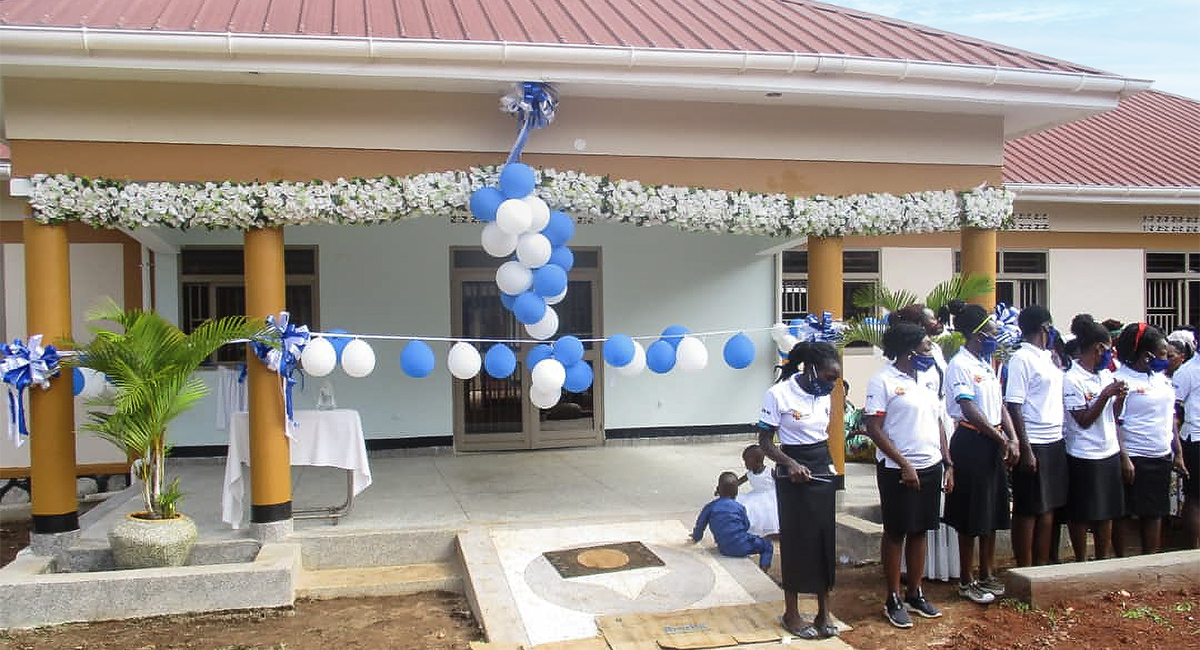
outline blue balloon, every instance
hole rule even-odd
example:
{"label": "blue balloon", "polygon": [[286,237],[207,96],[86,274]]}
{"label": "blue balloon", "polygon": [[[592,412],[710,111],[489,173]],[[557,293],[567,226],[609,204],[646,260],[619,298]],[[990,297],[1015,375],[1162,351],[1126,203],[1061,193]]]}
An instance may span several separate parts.
{"label": "blue balloon", "polygon": [[[326,338],[334,348],[336,353],[336,357],[339,363],[341,360],[342,352],[351,340],[351,337],[344,337],[332,336]],[[346,334],[348,331],[344,329],[334,329],[330,330],[326,330],[330,333]]]}
{"label": "blue balloon", "polygon": [[535,293],[544,297],[551,297],[556,296],[566,290],[568,278],[567,273],[563,268],[552,263],[548,263],[532,271],[532,288]]}
{"label": "blue balloon", "polygon": [[528,325],[539,322],[544,315],[547,308],[544,299],[531,291],[526,291],[515,298],[513,306],[513,312],[518,321],[524,324]]}
{"label": "blue balloon", "polygon": [[472,192],[469,202],[470,211],[479,221],[490,222],[495,221],[497,208],[506,198],[500,190],[494,187],[485,187]]}
{"label": "blue balloon", "polygon": [[399,357],[399,362],[402,369],[408,376],[415,378],[423,378],[429,375],[435,367],[436,362],[434,353],[429,345],[419,340],[414,340],[406,344]]}
{"label": "blue balloon", "polygon": [[74,367],[72,370],[72,374],[73,396],[78,396],[83,392],[85,384],[85,378],[80,368]]}
{"label": "blue balloon", "polygon": [[501,172],[500,179],[500,188],[506,198],[517,199],[524,197],[532,192],[536,184],[536,176],[534,170],[525,163],[507,163]]}
{"label": "blue balloon", "polygon": [[568,335],[560,338],[553,344],[554,358],[560,362],[564,367],[568,367],[577,363],[582,359],[584,352],[584,345],[577,337]]}
{"label": "blue balloon", "polygon": [[483,365],[487,374],[497,379],[503,379],[509,377],[515,370],[517,359],[511,348],[507,344],[499,343],[492,346],[484,356]]}
{"label": "blue balloon", "polygon": [[754,343],[748,336],[743,333],[738,333],[730,338],[726,343],[723,350],[723,356],[726,363],[731,367],[735,369],[743,369],[749,366],[753,362],[756,353]]}
{"label": "blue balloon", "polygon": [[591,367],[589,363],[582,360],[574,364],[565,368],[565,379],[563,387],[564,390],[575,393],[581,393],[587,390],[592,384],[594,376]]}
{"label": "blue balloon", "polygon": [[792,336],[799,336],[800,326],[805,325],[807,320],[798,318],[790,320],[788,330]]}
{"label": "blue balloon", "polygon": [[672,370],[676,361],[676,353],[675,349],[670,343],[665,340],[660,339],[654,343],[647,349],[646,354],[647,367],[652,371],[659,374],[664,374]]}
{"label": "blue balloon", "polygon": [[526,360],[526,367],[531,369],[541,361],[547,359],[552,358],[553,354],[553,348],[548,344],[539,344],[534,347],[527,353]]}
{"label": "blue balloon", "polygon": [[567,246],[558,246],[553,249],[548,263],[556,265],[568,272],[573,268],[575,262],[573,253]]}
{"label": "blue balloon", "polygon": [[603,345],[603,356],[610,366],[618,368],[628,365],[632,360],[636,353],[634,342],[630,337],[624,334],[614,334],[607,339]]}
{"label": "blue balloon", "polygon": [[500,300],[505,309],[511,312],[514,308],[514,303],[517,296],[512,295],[501,292],[500,295]]}
{"label": "blue balloon", "polygon": [[680,325],[673,325],[662,331],[661,339],[671,345],[672,349],[676,349],[684,336],[690,334],[690,330],[684,326]]}
{"label": "blue balloon", "polygon": [[575,224],[570,216],[560,211],[552,211],[547,225],[541,232],[550,242],[553,247],[560,247],[565,245],[574,234]]}

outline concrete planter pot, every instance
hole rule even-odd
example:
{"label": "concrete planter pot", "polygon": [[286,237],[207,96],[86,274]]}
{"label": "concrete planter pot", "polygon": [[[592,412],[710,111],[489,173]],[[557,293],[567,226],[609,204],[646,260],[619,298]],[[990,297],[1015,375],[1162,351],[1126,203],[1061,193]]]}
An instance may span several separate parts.
{"label": "concrete planter pot", "polygon": [[197,528],[191,519],[181,514],[169,519],[144,519],[137,516],[145,513],[130,513],[109,531],[108,536],[116,567],[122,569],[150,568],[180,566],[186,562],[197,537]]}

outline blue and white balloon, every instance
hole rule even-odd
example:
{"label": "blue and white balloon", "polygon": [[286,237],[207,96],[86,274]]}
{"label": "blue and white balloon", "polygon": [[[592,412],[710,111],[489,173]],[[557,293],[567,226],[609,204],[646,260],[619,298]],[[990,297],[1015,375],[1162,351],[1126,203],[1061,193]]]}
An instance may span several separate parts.
{"label": "blue and white balloon", "polygon": [[587,390],[592,384],[594,377],[590,364],[587,361],[581,360],[565,368],[565,377],[563,386],[563,390],[575,393],[581,393]]}
{"label": "blue and white balloon", "polygon": [[534,387],[546,391],[557,390],[561,390],[566,378],[566,374],[564,366],[554,358],[550,358],[541,361],[532,369],[531,374],[532,382]]}
{"label": "blue and white balloon", "polygon": [[530,391],[530,400],[533,405],[540,409],[549,409],[555,406],[561,400],[561,389],[545,389],[533,386]]}
{"label": "blue and white balloon", "polygon": [[533,338],[539,340],[545,340],[554,336],[557,332],[559,325],[559,318],[555,310],[551,307],[547,307],[543,316],[540,320],[535,323],[524,325],[526,332]]}
{"label": "blue and white balloon", "polygon": [[495,220],[498,207],[506,198],[498,188],[492,187],[485,187],[473,192],[469,201],[469,207],[473,216],[480,221],[491,222]]}
{"label": "blue and white balloon", "polygon": [[[328,340],[335,350],[338,361],[340,361],[345,348],[352,339],[352,337],[346,336],[329,336]],[[349,332],[344,329],[332,329],[327,332],[331,334],[348,334]]]}
{"label": "blue and white balloon", "polygon": [[435,354],[428,344],[419,340],[413,340],[406,344],[399,357],[400,368],[411,378],[423,378],[429,375],[435,367],[436,363]]}
{"label": "blue and white balloon", "polygon": [[532,272],[516,260],[511,260],[500,265],[496,272],[496,283],[502,293],[516,296],[526,291],[530,288],[532,281]]}
{"label": "blue and white balloon", "polygon": [[535,195],[531,194],[521,199],[531,207],[531,224],[529,228],[529,232],[541,232],[548,224],[550,217],[550,210],[545,201]]}
{"label": "blue and white balloon", "polygon": [[344,372],[349,376],[355,378],[362,378],[370,375],[374,369],[376,362],[375,353],[367,341],[356,338],[348,343],[342,353],[341,364]]}
{"label": "blue and white balloon", "polygon": [[658,374],[664,374],[669,372],[674,368],[676,361],[676,349],[666,340],[660,339],[652,344],[646,351],[646,365],[652,371]]}
{"label": "blue and white balloon", "polygon": [[532,223],[532,213],[529,205],[520,199],[510,198],[501,203],[497,210],[495,222],[500,229],[506,233],[514,236],[518,236],[527,231]]}
{"label": "blue and white balloon", "polygon": [[549,240],[553,247],[559,247],[563,246],[570,240],[574,233],[575,225],[571,217],[565,213],[558,211],[551,211],[549,222],[542,232]]}
{"label": "blue and white balloon", "polygon": [[536,173],[531,167],[523,163],[513,162],[505,165],[500,174],[500,189],[508,199],[520,199],[530,194],[536,186]]}
{"label": "blue and white balloon", "polygon": [[505,257],[512,254],[516,249],[519,236],[510,234],[504,231],[495,223],[489,223],[483,229],[481,235],[481,244],[486,253],[493,257]]}
{"label": "blue and white balloon", "polygon": [[553,296],[545,298],[547,305],[556,305],[563,301],[567,294],[567,290],[565,287],[562,292]]}
{"label": "blue and white balloon", "polygon": [[603,344],[603,355],[607,363],[614,368],[621,368],[629,364],[634,358],[636,354],[635,342],[627,335],[618,333],[610,336]]}
{"label": "blue and white balloon", "polygon": [[634,340],[634,355],[630,361],[626,365],[618,367],[617,370],[620,374],[627,376],[635,376],[645,370],[647,366],[647,356],[646,351],[640,342]]}
{"label": "blue and white balloon", "polygon": [[744,369],[752,364],[756,355],[755,344],[745,333],[738,333],[728,339],[723,349],[723,357],[727,365],[735,369]]}
{"label": "blue and white balloon", "polygon": [[708,352],[706,346],[699,338],[688,336],[683,338],[676,349],[676,365],[683,372],[694,372],[702,370],[708,365]]}
{"label": "blue and white balloon", "polygon": [[497,379],[504,379],[512,375],[515,370],[517,361],[515,354],[507,344],[499,343],[492,346],[484,356],[483,366],[488,375]]}
{"label": "blue and white balloon", "polygon": [[584,352],[584,345],[577,337],[569,335],[560,338],[553,344],[554,358],[567,367],[577,363],[582,359]]}
{"label": "blue and white balloon", "polygon": [[548,344],[539,344],[530,349],[526,357],[526,367],[531,369],[543,360],[553,357],[553,348]]}
{"label": "blue and white balloon", "polygon": [[300,360],[303,371],[311,377],[323,377],[329,375],[337,365],[338,359],[338,353],[330,341],[323,337],[314,337],[309,340],[301,354]]}
{"label": "blue and white balloon", "polygon": [[677,349],[684,336],[691,333],[687,327],[680,325],[673,325],[663,330],[660,339],[670,344],[673,349]]}
{"label": "blue and white balloon", "polygon": [[552,249],[548,240],[544,235],[536,233],[527,233],[519,236],[516,251],[517,259],[525,267],[533,269],[543,266],[550,260]]}
{"label": "blue and white balloon", "polygon": [[569,247],[565,246],[556,246],[552,251],[548,263],[558,266],[568,272],[573,268],[575,262],[573,253]]}
{"label": "blue and white balloon", "polygon": [[567,272],[563,268],[551,263],[532,270],[532,291],[545,298],[555,297],[567,289],[568,278]]}
{"label": "blue and white balloon", "polygon": [[454,344],[448,353],[447,364],[448,369],[453,376],[461,380],[468,380],[473,378],[479,373],[482,363],[479,353],[473,345],[461,341]]}
{"label": "blue and white balloon", "polygon": [[544,316],[547,309],[547,306],[543,298],[530,291],[525,291],[516,297],[513,306],[513,314],[519,322],[525,325],[533,324],[539,322]]}

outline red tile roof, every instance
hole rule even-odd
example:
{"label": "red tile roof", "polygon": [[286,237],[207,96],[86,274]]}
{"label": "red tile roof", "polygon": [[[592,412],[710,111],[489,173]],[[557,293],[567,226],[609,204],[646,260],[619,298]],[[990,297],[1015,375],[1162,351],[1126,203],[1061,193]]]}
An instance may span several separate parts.
{"label": "red tile roof", "polygon": [[1130,187],[1200,187],[1200,102],[1171,94],[1155,91],[1145,91],[1122,99],[1117,109],[1006,142],[1003,172],[1005,181],[1011,183],[1058,184]]}
{"label": "red tile roof", "polygon": [[1007,67],[1029,70],[1109,74],[1095,69],[882,16],[805,0],[204,0],[5,0],[0,7],[0,25],[82,27],[126,30],[392,38],[614,46],[669,49],[838,54],[878,58]]}

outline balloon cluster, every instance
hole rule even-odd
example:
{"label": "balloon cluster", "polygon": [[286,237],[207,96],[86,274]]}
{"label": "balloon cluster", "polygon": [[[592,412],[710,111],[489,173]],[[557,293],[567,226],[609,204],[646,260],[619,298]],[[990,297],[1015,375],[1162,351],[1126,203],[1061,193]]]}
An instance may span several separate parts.
{"label": "balloon cluster", "polygon": [[846,324],[833,320],[831,312],[825,311],[819,316],[810,313],[806,318],[792,319],[788,324],[776,323],[771,330],[771,336],[776,344],[781,357],[786,358],[794,346],[799,342],[827,342],[835,345],[842,339]]}
{"label": "balloon cluster", "polygon": [[[676,368],[686,372],[694,372],[704,369],[708,363],[708,350],[700,338],[692,336],[689,329],[681,325],[674,325],[665,329],[657,340],[646,347],[625,334],[616,334],[605,340],[603,354],[607,363],[623,375],[632,376],[647,368],[657,374],[665,374]],[[730,367],[737,369],[748,367],[753,361],[756,353],[754,343],[743,333],[737,333],[728,339],[723,349],[723,358]]]}
{"label": "balloon cluster", "polygon": [[995,306],[994,316],[997,326],[996,338],[1000,347],[1017,347],[1021,341],[1021,332],[1018,322],[1019,310],[1002,302]]}
{"label": "balloon cluster", "polygon": [[558,329],[559,318],[552,306],[565,299],[569,272],[574,264],[573,254],[566,244],[574,234],[575,224],[571,217],[563,212],[552,211],[546,203],[535,194],[536,175],[533,169],[522,163],[514,162],[505,165],[500,176],[499,187],[486,187],[475,191],[470,197],[470,210],[477,219],[486,223],[481,235],[482,246],[489,255],[499,258],[510,257],[496,271],[496,282],[501,292],[501,302],[524,326],[530,337],[544,341],[554,336]]}

